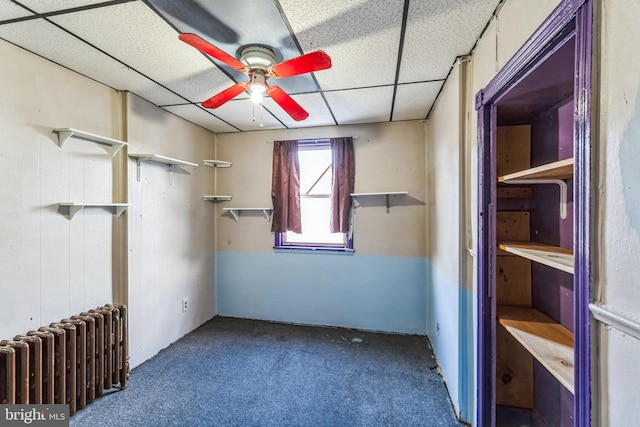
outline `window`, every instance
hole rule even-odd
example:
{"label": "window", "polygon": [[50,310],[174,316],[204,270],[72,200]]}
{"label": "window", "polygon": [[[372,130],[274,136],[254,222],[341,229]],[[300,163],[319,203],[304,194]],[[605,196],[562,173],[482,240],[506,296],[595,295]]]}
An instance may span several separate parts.
{"label": "window", "polygon": [[301,234],[290,231],[275,233],[275,247],[280,248],[321,249],[346,250],[353,249],[353,241],[351,233],[345,232],[332,233],[330,225],[331,221],[331,199],[333,183],[333,170],[331,145],[329,140],[320,140],[316,141],[298,141],[298,152],[300,191],[300,212],[302,228]]}

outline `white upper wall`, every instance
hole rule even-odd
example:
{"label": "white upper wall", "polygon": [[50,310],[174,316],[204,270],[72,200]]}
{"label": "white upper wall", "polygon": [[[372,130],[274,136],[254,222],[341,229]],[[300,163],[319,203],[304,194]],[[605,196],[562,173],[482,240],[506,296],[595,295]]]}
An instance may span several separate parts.
{"label": "white upper wall", "polygon": [[108,203],[112,201],[112,157],[102,146],[73,138],[61,148],[52,129],[63,127],[71,127],[113,138],[120,138],[120,95],[112,90],[0,40],[0,94],[0,126],[2,133],[0,148],[0,216],[0,277],[0,339],[6,339],[112,301],[112,214],[102,209],[84,209],[71,220],[57,212],[57,203],[64,202]]}
{"label": "white upper wall", "polygon": [[[203,200],[202,195],[214,193],[214,168],[203,165],[202,161],[214,157],[215,135],[209,131],[187,122],[133,95],[128,95],[127,115],[128,154],[142,153],[155,154],[198,164],[198,166],[174,167],[171,177],[168,165],[144,161],[140,168],[140,181],[137,181],[136,160],[128,160],[128,187],[131,206],[128,213],[129,325],[131,367],[135,367],[215,315],[214,279],[215,259],[215,208],[211,203]],[[182,301],[186,297],[189,307],[187,312],[182,312]]]}
{"label": "white upper wall", "polygon": [[[360,254],[407,256],[425,256],[425,228],[424,127],[419,121],[324,127],[287,130],[251,132],[217,135],[217,155],[219,159],[233,162],[232,168],[217,170],[217,193],[233,195],[233,200],[219,207],[271,207],[271,177],[273,144],[266,141],[354,136],[356,167],[355,192],[409,191],[408,196],[392,196],[390,214],[380,215],[380,210],[385,210],[384,198],[364,200],[365,204],[377,206],[356,208],[355,221],[356,251]],[[226,218],[221,218],[218,239],[218,251],[272,251],[274,241],[269,224],[244,221],[236,223]]]}
{"label": "white upper wall", "polygon": [[[0,148],[0,209],[3,219],[0,223],[0,339],[7,339],[107,303],[124,303],[128,304],[131,366],[135,367],[214,315],[215,208],[201,197],[213,191],[213,170],[200,162],[215,156],[215,135],[133,96],[129,97],[0,40],[0,94],[0,125],[3,130]],[[72,137],[60,148],[53,128],[70,127],[111,138],[130,140],[130,145],[121,149],[114,159],[103,146]],[[154,153],[199,163],[196,169],[176,168],[171,184],[167,165],[144,163],[141,172],[141,182],[137,182],[135,161],[127,160],[127,151],[131,153]],[[60,202],[109,203],[113,201],[132,203],[130,209],[117,219],[106,209],[86,208],[69,220],[57,211]],[[189,310],[183,314],[181,307],[182,298],[189,298]]]}

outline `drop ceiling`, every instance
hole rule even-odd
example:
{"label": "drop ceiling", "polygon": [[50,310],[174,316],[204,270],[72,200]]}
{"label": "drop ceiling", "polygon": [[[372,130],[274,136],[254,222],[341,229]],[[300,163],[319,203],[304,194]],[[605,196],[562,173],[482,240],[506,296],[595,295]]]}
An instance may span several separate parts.
{"label": "drop ceiling", "polygon": [[[0,0],[0,38],[117,90],[128,91],[178,116],[217,133],[426,119],[456,58],[469,53],[502,0],[115,0]],[[182,32],[194,33],[238,59],[242,47],[252,43],[271,46],[280,62],[316,50],[324,50],[332,59],[332,68],[308,74],[277,80],[277,84],[310,114],[306,120],[295,121],[268,97],[257,108],[245,93],[215,109],[202,108],[202,102],[237,82],[246,82],[249,78],[177,39]]]}

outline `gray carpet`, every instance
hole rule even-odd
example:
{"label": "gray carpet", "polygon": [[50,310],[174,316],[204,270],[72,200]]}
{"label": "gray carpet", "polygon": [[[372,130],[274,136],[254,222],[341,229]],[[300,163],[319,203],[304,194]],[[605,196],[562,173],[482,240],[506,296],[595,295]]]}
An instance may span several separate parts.
{"label": "gray carpet", "polygon": [[71,426],[314,426],[458,426],[426,337],[371,333],[335,328],[308,327],[249,320],[216,317],[132,371],[127,389],[101,397],[71,417]]}

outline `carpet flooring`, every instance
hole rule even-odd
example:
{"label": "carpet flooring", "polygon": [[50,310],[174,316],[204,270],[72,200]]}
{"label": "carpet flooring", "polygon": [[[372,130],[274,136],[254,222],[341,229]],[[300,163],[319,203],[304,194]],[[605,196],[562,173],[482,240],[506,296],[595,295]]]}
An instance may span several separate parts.
{"label": "carpet flooring", "polygon": [[126,390],[106,394],[71,417],[71,426],[140,426],[395,426],[461,426],[456,420],[426,337],[362,332],[348,329],[301,326],[231,318],[215,317],[132,371]]}

